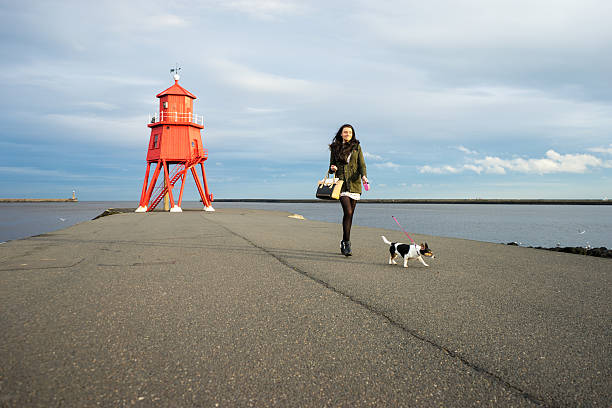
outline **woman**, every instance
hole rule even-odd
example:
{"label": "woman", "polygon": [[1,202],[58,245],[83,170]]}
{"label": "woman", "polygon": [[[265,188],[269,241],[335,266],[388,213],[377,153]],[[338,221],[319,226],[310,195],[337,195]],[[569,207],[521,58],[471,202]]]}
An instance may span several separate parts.
{"label": "woman", "polygon": [[357,201],[359,200],[362,190],[361,182],[367,184],[367,178],[366,167],[360,143],[356,138],[355,132],[353,128],[350,124],[344,124],[340,128],[329,146],[330,150],[330,172],[336,174],[334,175],[344,181],[340,196],[340,201],[343,211],[343,238],[341,242],[341,253],[346,256],[351,256],[350,234],[353,216]]}

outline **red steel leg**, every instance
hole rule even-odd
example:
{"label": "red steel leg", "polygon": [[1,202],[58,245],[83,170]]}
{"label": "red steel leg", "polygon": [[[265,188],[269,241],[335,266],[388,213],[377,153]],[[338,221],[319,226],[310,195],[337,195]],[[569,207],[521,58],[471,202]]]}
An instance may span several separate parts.
{"label": "red steel leg", "polygon": [[154,189],[155,185],[161,169],[161,160],[159,160],[156,165],[156,168],[152,177],[151,181],[149,182],[149,186],[144,202],[147,207],[148,207],[153,189]]}
{"label": "red steel leg", "polygon": [[145,176],[142,190],[141,197],[138,205],[142,207],[146,204],[143,202],[146,195],[147,188],[149,175],[151,163],[147,161],[147,164]]}
{"label": "red steel leg", "polygon": [[186,177],[186,171],[182,176],[182,180],[181,184],[179,197],[178,202],[178,207],[181,207],[183,194]]}
{"label": "red steel leg", "polygon": [[208,201],[208,205],[206,206],[210,206],[211,196],[208,188],[206,175],[203,162],[200,162],[201,170],[203,179],[203,183],[206,197]]}
{"label": "red steel leg", "polygon": [[206,207],[210,206],[210,204],[206,196],[205,195],[201,185],[196,171],[194,167],[192,167],[191,170],[193,176],[197,187],[204,206]]}

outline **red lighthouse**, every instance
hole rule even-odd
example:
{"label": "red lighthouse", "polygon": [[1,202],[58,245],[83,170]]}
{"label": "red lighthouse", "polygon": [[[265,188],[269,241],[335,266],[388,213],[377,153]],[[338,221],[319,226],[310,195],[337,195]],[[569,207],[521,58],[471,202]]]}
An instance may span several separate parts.
{"label": "red lighthouse", "polygon": [[[169,199],[171,212],[181,212],[181,205],[187,172],[191,172],[203,204],[206,211],[214,211],[211,204],[213,198],[209,191],[204,167],[204,163],[208,157],[208,152],[203,147],[200,131],[204,128],[203,117],[193,112],[193,101],[197,97],[178,84],[180,78],[177,72],[174,76],[175,84],[155,96],[159,99],[159,112],[151,117],[148,127],[152,130],[148,147],[146,171],[139,206],[136,212],[143,212],[152,211],[167,194]],[[174,186],[180,181],[180,190],[176,206],[172,191]],[[201,184],[197,171],[198,164],[201,169],[202,179]],[[149,176],[152,164],[156,165],[150,181]],[[170,72],[176,72],[181,68],[176,68]],[[162,176],[158,183],[160,172]]]}

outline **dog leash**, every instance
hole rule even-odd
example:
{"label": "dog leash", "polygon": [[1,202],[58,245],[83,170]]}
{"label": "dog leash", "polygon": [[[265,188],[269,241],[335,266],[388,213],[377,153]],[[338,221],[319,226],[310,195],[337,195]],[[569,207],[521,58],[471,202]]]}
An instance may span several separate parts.
{"label": "dog leash", "polygon": [[415,242],[408,234],[403,228],[394,216],[392,216],[392,217],[398,225],[400,228],[404,233],[410,240],[413,244],[417,244]]}

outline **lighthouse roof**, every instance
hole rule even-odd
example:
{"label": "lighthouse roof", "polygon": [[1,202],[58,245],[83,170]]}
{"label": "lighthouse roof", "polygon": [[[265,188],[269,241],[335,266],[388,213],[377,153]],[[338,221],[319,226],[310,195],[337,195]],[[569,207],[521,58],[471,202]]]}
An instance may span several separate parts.
{"label": "lighthouse roof", "polygon": [[196,96],[191,93],[178,84],[178,80],[175,80],[175,84],[155,96],[159,98],[165,95],[181,95],[190,97],[196,100]]}

